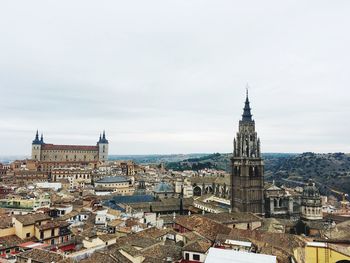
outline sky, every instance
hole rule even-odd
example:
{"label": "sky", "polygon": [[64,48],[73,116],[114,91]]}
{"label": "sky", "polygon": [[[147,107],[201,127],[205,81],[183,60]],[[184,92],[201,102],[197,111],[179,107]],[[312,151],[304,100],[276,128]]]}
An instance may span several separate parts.
{"label": "sky", "polygon": [[93,0],[37,0],[27,1],[7,0],[0,3],[0,155],[30,154],[35,131],[43,132],[46,143],[95,145],[101,132],[105,130],[110,143],[109,150],[110,154],[154,154],[232,152],[232,144],[243,110],[247,82],[253,115],[264,152],[350,152],[350,87],[349,63],[350,59],[350,15],[350,0],[328,1],[318,0],[302,1],[258,0],[254,1],[210,0],[130,0]]}

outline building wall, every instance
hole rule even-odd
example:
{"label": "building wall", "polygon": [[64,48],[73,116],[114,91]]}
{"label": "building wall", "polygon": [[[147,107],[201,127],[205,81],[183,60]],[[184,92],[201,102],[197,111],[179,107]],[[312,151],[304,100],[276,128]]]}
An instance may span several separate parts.
{"label": "building wall", "polygon": [[31,159],[39,161],[41,161],[41,145],[39,144],[33,144],[32,147],[32,157]]}
{"label": "building wall", "polygon": [[257,222],[252,222],[246,223],[248,222],[236,223],[234,227],[235,228],[245,230],[254,230],[260,227],[261,227],[262,223],[259,221],[255,221]]}
{"label": "building wall", "polygon": [[58,236],[59,236],[59,227],[54,228],[54,235],[52,235],[51,230],[51,229],[44,230],[43,233],[43,238],[41,238],[41,230],[40,232],[39,228],[35,227],[35,237],[40,240],[52,238]]}
{"label": "building wall", "polygon": [[103,183],[95,182],[95,186],[110,188],[116,189],[119,188],[124,188],[129,187],[129,182],[112,183]]}
{"label": "building wall", "polygon": [[96,146],[96,150],[93,151],[89,150],[42,150],[41,153],[41,158],[40,156],[41,161],[61,162],[64,161],[87,161],[85,162],[93,161],[97,161],[98,159],[98,149]]}
{"label": "building wall", "polygon": [[[19,238],[23,239],[28,238],[26,234],[29,233],[29,237],[31,237],[35,236],[35,226],[34,224],[25,226],[19,221],[15,218],[13,220],[15,229],[15,233]],[[45,220],[40,222],[42,223],[40,224],[44,224],[48,222],[48,220]]]}
{"label": "building wall", "polygon": [[[183,251],[183,257],[186,261],[186,254],[190,255],[189,256],[189,258],[188,262],[204,262],[206,258],[206,254],[199,253],[199,252]],[[193,259],[193,255],[199,255],[199,260],[195,260]]]}
{"label": "building wall", "polygon": [[106,244],[100,239],[96,237],[96,238],[91,239],[87,240],[85,239],[81,242],[83,242],[83,247],[88,249],[91,248],[95,247]]}
{"label": "building wall", "polygon": [[98,146],[99,148],[98,155],[98,159],[101,161],[107,161],[108,159],[108,144],[102,143],[101,142]]}
{"label": "building wall", "polygon": [[34,223],[33,225],[23,226],[24,225],[20,222],[16,220],[15,221],[15,231],[17,236],[22,239],[28,238],[27,235],[27,233],[29,233],[29,237],[33,237],[35,234]]}
{"label": "building wall", "polygon": [[322,262],[337,263],[338,261],[345,260],[350,260],[350,256],[340,253],[328,247],[307,246],[306,249],[306,262],[309,263],[318,263]]}
{"label": "building wall", "polygon": [[0,237],[8,236],[11,235],[15,235],[16,232],[15,227],[8,227],[10,228],[0,229]]}
{"label": "building wall", "polygon": [[51,174],[52,174],[53,181],[57,182],[63,179],[68,179],[70,184],[70,188],[85,187],[85,184],[91,184],[92,170],[93,169],[89,170],[91,169],[86,170],[78,168],[74,169],[65,169],[61,168],[63,169],[53,169]]}

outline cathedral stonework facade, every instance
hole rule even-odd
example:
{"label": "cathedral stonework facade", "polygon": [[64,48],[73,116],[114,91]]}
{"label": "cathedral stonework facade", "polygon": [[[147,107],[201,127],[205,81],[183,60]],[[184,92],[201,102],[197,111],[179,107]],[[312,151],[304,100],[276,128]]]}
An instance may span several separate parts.
{"label": "cathedral stonework facade", "polygon": [[255,122],[252,118],[250,104],[247,90],[247,93],[244,110],[242,118],[239,122],[239,130],[234,141],[234,145],[233,156],[231,160],[232,169],[231,174],[231,207],[233,211],[246,212],[250,212],[264,215],[264,163],[261,156],[260,141],[255,130]]}
{"label": "cathedral stonework facade", "polygon": [[89,146],[81,145],[62,145],[48,144],[44,142],[43,134],[39,140],[39,135],[37,131],[35,138],[32,143],[32,154],[31,159],[36,160],[42,162],[54,162],[58,163],[71,162],[83,162],[87,163],[92,162],[103,162],[108,160],[108,146],[109,142],[106,138],[105,132],[100,136],[99,140],[96,145]]}

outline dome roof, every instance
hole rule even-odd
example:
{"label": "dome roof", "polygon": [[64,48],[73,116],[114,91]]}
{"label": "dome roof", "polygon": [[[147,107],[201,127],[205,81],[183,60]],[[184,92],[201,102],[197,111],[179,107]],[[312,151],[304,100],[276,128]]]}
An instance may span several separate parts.
{"label": "dome roof", "polygon": [[320,195],[319,191],[315,185],[315,183],[311,180],[310,180],[307,185],[303,188],[303,197],[319,197]]}
{"label": "dome roof", "polygon": [[174,192],[173,186],[169,184],[164,182],[161,182],[154,187],[154,192],[160,193],[163,192]]}

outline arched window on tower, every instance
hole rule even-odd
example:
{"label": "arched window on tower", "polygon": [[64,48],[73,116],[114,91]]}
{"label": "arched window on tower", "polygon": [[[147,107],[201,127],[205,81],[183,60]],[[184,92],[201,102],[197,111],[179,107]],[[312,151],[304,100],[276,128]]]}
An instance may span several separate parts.
{"label": "arched window on tower", "polygon": [[254,176],[254,169],[251,165],[249,168],[249,176]]}
{"label": "arched window on tower", "polygon": [[240,176],[240,171],[239,167],[235,166],[234,168],[234,172],[236,176]]}
{"label": "arched window on tower", "polygon": [[254,169],[255,175],[256,177],[260,176],[259,171],[260,170],[259,167],[255,167],[255,171]]}

